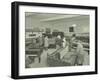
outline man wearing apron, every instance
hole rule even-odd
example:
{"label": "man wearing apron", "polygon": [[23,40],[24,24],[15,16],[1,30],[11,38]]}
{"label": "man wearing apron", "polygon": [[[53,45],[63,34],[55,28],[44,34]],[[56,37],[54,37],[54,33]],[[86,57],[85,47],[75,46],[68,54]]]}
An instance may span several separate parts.
{"label": "man wearing apron", "polygon": [[76,53],[77,58],[76,56],[76,64],[79,65],[83,65],[84,57],[84,53],[83,46],[80,40],[77,40],[77,44]]}

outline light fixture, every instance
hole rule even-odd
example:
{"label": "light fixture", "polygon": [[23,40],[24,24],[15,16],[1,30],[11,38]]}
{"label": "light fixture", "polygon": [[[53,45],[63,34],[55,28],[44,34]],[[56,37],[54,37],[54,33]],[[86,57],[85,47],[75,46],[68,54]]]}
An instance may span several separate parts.
{"label": "light fixture", "polygon": [[74,24],[73,23],[72,27],[76,27],[78,25]]}

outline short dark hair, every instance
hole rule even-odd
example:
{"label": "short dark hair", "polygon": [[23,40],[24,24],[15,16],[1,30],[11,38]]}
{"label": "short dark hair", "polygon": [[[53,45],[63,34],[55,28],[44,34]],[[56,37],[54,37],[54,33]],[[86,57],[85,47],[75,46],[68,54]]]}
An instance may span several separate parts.
{"label": "short dark hair", "polygon": [[72,37],[76,37],[76,34],[72,34]]}

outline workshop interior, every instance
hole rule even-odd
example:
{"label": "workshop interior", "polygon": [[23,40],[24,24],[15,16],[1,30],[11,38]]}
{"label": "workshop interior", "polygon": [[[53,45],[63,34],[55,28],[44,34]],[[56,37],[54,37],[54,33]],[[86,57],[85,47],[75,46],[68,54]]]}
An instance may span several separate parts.
{"label": "workshop interior", "polygon": [[90,17],[89,15],[79,14],[71,14],[53,13],[47,13],[29,12],[25,12],[25,68],[33,68],[50,67],[58,67],[67,66],[65,67],[74,66],[85,66],[90,64],[90,55],[89,51],[90,47],[90,43],[89,41],[90,37],[89,33],[90,34],[89,30],[90,26]]}

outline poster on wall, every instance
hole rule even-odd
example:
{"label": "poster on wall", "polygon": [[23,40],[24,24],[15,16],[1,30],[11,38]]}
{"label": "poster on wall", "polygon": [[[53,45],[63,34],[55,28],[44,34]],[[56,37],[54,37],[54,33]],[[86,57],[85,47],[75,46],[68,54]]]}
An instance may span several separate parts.
{"label": "poster on wall", "polygon": [[11,56],[12,60],[11,77],[15,79],[36,78],[47,77],[64,76],[92,74],[97,74],[97,7],[95,6],[89,6],[71,5],[42,3],[21,2],[12,2],[12,52]]}

